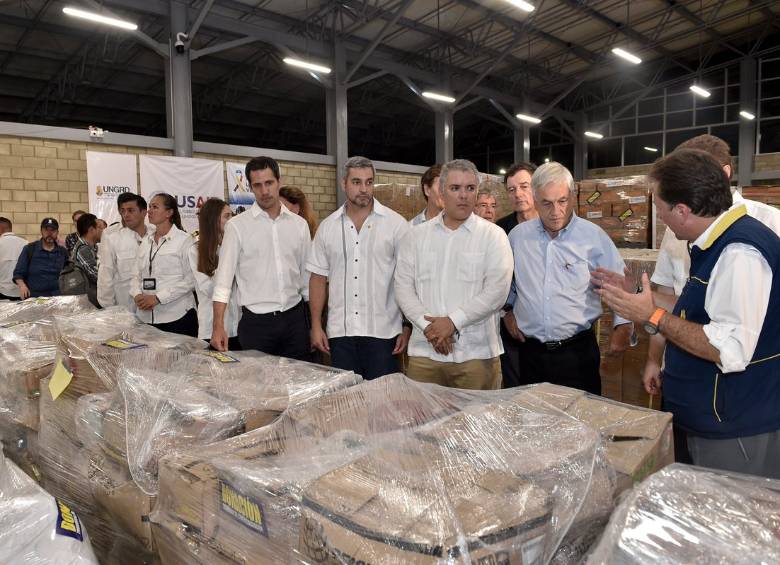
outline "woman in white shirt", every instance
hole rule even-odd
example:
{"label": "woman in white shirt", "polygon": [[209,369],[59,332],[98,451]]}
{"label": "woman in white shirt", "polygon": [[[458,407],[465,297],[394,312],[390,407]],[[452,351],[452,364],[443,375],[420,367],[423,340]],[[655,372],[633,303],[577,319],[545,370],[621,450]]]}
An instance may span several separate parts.
{"label": "woman in white shirt", "polygon": [[175,198],[165,193],[159,193],[151,199],[148,209],[148,221],[156,227],[154,233],[146,236],[138,248],[136,272],[130,287],[130,293],[137,307],[136,315],[140,321],[150,324],[164,331],[197,337],[198,325],[194,294],[195,282],[189,262],[189,251],[195,242],[193,237],[182,229],[180,216]]}
{"label": "woman in white shirt", "polygon": [[[231,208],[222,200],[217,198],[209,198],[199,210],[199,242],[189,250],[189,262],[195,281],[198,300],[198,338],[209,342],[211,338],[213,319],[213,303],[214,277],[219,261],[219,253],[226,223],[232,216]],[[241,349],[237,336],[237,330],[240,314],[237,299],[237,292],[235,288],[229,301],[225,318],[225,330],[229,339],[228,348],[233,351]]]}

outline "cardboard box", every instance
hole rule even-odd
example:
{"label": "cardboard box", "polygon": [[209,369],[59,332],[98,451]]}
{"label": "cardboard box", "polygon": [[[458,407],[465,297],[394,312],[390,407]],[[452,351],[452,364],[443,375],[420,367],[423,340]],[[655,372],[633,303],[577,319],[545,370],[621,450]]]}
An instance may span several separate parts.
{"label": "cardboard box", "polygon": [[[499,563],[529,565],[542,557],[552,530],[552,502],[546,492],[508,473],[446,466],[438,471],[448,499],[442,499],[441,484],[432,483],[425,470],[430,471],[430,461],[404,462],[404,468],[419,466],[420,473],[403,473],[393,476],[393,471],[400,471],[396,454],[386,453],[388,460],[372,456],[328,473],[309,486],[303,494],[299,551],[315,562],[335,565],[347,562],[360,562],[384,565],[403,563],[418,565],[439,563],[445,560],[450,563]],[[468,558],[464,556],[464,544],[468,549]],[[388,515],[399,518],[388,522]],[[376,474],[381,467],[385,472]]]}
{"label": "cardboard box", "polygon": [[373,196],[382,204],[390,208],[398,213],[406,219],[410,220],[420,213],[426,206],[427,203],[424,196],[420,185],[404,185],[393,183],[388,184],[374,184]]}

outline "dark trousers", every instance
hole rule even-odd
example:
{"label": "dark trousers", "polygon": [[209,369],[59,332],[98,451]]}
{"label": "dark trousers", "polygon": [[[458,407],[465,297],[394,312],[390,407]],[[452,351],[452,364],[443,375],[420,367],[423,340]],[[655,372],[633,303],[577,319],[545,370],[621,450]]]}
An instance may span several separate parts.
{"label": "dark trousers", "polygon": [[600,354],[597,340],[594,332],[589,329],[577,335],[575,339],[554,348],[547,345],[533,338],[527,337],[525,342],[518,342],[520,371],[524,379],[528,384],[545,382],[580,389],[599,396],[601,392],[600,363]]}
{"label": "dark trousers", "polygon": [[392,354],[396,342],[396,338],[385,339],[369,337],[350,336],[329,339],[330,354],[333,367],[346,370],[350,370],[362,376],[364,380],[371,380],[384,375],[399,372],[398,358]]}
{"label": "dark trousers", "polygon": [[[502,320],[500,328],[504,352],[500,357],[501,370],[503,383],[502,388],[510,388],[526,384],[523,380],[520,373],[520,363],[519,359],[520,353],[518,340],[514,339],[506,329]],[[511,311],[505,315],[514,315]]]}
{"label": "dark trousers", "polygon": [[5,295],[1,293],[0,294],[0,300],[19,301],[21,300],[20,297],[13,297]]}
{"label": "dark trousers", "polygon": [[197,338],[198,334],[198,321],[196,309],[190,309],[179,319],[171,322],[151,324],[154,327],[163,331],[189,336]]}
{"label": "dark trousers", "polygon": [[310,347],[309,332],[306,321],[306,315],[303,300],[294,307],[284,312],[275,312],[264,314],[256,314],[246,308],[242,308],[242,317],[238,326],[238,339],[243,350],[257,350],[272,355],[306,361],[310,358]]}

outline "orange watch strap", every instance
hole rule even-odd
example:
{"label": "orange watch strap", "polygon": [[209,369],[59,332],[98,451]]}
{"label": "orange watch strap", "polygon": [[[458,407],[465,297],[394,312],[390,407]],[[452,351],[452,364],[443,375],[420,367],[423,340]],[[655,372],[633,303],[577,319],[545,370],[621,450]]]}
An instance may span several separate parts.
{"label": "orange watch strap", "polygon": [[658,307],[653,313],[648,321],[651,324],[656,327],[658,327],[662,317],[667,312],[664,308]]}

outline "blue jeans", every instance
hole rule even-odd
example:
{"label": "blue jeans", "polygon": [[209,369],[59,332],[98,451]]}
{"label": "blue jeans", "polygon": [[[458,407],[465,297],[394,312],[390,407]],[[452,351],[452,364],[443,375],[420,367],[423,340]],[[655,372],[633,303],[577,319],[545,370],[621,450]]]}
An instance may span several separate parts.
{"label": "blue jeans", "polygon": [[369,337],[350,336],[329,339],[330,354],[333,367],[352,371],[362,376],[364,380],[371,380],[384,375],[399,372],[399,365],[397,357],[392,354],[396,342],[396,338],[385,339]]}

